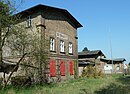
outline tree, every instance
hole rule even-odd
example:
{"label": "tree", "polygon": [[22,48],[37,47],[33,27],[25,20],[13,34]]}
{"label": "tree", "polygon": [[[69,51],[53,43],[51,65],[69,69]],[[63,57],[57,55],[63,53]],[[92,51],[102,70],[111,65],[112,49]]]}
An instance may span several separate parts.
{"label": "tree", "polygon": [[[17,65],[11,70],[10,70],[6,67],[8,67],[8,64],[6,64],[2,61],[4,60],[3,55],[4,57],[3,53],[5,49],[6,50],[5,48],[9,48],[9,46],[7,46],[7,42],[9,42],[8,40],[10,36],[13,36],[16,31],[20,29],[16,28],[15,24],[16,26],[16,24],[19,20],[19,16],[13,16],[16,11],[16,9],[12,3],[8,0],[0,0],[0,68],[3,73],[4,71],[4,77],[5,87],[6,85],[14,72],[18,66],[19,64],[25,56],[27,53],[24,53],[21,57],[17,63]],[[8,73],[11,72],[8,79],[7,80],[6,82],[5,78],[5,73]]]}
{"label": "tree", "polygon": [[82,50],[85,51],[89,51],[87,47],[86,47]]}
{"label": "tree", "polygon": [[[27,32],[23,25],[16,24],[20,21],[19,15],[14,15],[16,9],[11,3],[9,0],[0,0],[0,36],[0,69],[5,69],[1,72],[4,72],[4,80],[5,78],[5,73],[9,73],[9,76],[7,80],[5,80],[5,84],[4,87],[5,87],[12,76],[14,72],[19,66],[21,62],[25,62],[23,65],[25,66],[34,67],[38,70],[39,82],[42,83],[44,82],[45,84],[47,81],[46,69],[47,67],[47,61],[48,57],[47,52],[47,44],[49,43],[46,43],[45,37],[43,34],[42,29],[40,33],[40,34],[35,32],[33,33]],[[8,48],[9,52],[8,55],[12,55],[14,58],[17,57],[18,57],[18,61],[16,62],[16,66],[14,67],[10,70],[5,70],[8,66],[3,62],[4,58],[3,57],[3,52],[7,50]],[[33,59],[33,61],[38,62],[39,62],[38,64],[34,64],[34,66],[30,66],[30,65],[26,63],[26,58],[29,62],[29,59]],[[28,70],[27,67],[24,69]]]}
{"label": "tree", "polygon": [[130,62],[128,64],[130,67]]}

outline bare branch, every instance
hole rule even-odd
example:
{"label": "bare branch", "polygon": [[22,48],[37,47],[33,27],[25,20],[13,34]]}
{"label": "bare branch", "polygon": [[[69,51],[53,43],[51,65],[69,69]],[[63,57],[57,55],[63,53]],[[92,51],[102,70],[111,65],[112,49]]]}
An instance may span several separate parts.
{"label": "bare branch", "polygon": [[24,58],[27,54],[26,52],[19,60],[17,64],[12,70],[5,84],[4,83],[4,88],[3,86],[2,90],[5,88],[9,81],[15,71],[19,66],[20,63]]}

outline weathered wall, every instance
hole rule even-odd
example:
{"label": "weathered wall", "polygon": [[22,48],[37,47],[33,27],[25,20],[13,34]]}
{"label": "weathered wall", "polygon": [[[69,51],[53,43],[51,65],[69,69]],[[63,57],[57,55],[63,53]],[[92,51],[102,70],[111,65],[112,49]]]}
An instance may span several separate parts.
{"label": "weathered wall", "polygon": [[[50,12],[45,12],[45,14],[43,14],[43,17],[45,17],[45,24],[46,28],[45,31],[46,37],[49,41],[50,36],[51,37],[55,38],[55,44],[56,42],[55,48],[56,48],[55,52],[50,52],[50,59],[52,59],[56,60],[57,68],[60,64],[60,60],[64,60],[66,64],[66,76],[62,77],[64,79],[68,79],[70,77],[69,72],[69,66],[68,64],[69,60],[73,60],[77,59],[77,51],[78,53],[77,48],[78,50],[77,45],[77,39],[74,37],[77,37],[77,31],[75,27],[72,27],[74,26],[70,24],[70,20],[69,20],[60,12],[56,11],[48,10]],[[64,55],[63,53],[60,53],[60,40],[63,40],[65,43],[65,51]],[[73,55],[69,55],[68,50],[68,45],[70,41],[73,45]],[[66,37],[61,38],[63,37],[58,37],[57,33],[58,35],[59,33],[64,35]],[[72,77],[73,79],[73,76]]]}
{"label": "weathered wall", "polygon": [[[48,49],[49,57],[50,61],[52,59],[56,61],[56,63],[57,75],[55,77],[51,77],[56,81],[59,76],[60,80],[66,80],[70,78],[74,78],[74,75],[70,75],[69,68],[69,61],[77,60],[78,58],[78,46],[76,36],[77,38],[77,28],[75,28],[70,20],[66,18],[67,17],[60,12],[56,11],[48,10],[49,11],[39,12],[38,12],[34,14],[27,15],[27,16],[31,16],[32,20],[32,26],[30,27],[26,27],[26,18],[22,18],[24,19],[18,24],[24,25],[25,26],[27,31],[31,33],[29,34],[37,34],[40,38],[40,35],[42,31],[44,35],[45,33],[45,39],[49,41],[50,37],[54,37],[55,38],[56,46],[55,44],[56,51],[54,52],[50,52],[49,47]],[[61,76],[59,71],[58,69],[60,65],[62,59],[65,63],[66,72],[65,76]],[[22,65],[20,65],[20,68],[19,68],[17,73],[14,74],[14,76],[19,75],[23,75],[27,74],[27,71],[23,69],[26,67]],[[65,53],[60,53],[60,40],[63,40],[65,43]],[[68,52],[68,44],[70,41],[73,45],[73,53],[71,56]],[[13,58],[13,57],[6,53],[4,55],[5,58]],[[65,35],[65,37],[64,38],[60,37],[57,36],[58,33]],[[37,72],[35,68],[31,68],[31,67],[28,69],[36,72],[34,75],[37,73]],[[34,60],[33,64],[31,61],[30,63],[32,63],[31,65],[36,65]],[[48,68],[49,68],[49,62],[48,64]],[[49,70],[48,69],[48,74],[49,74]],[[17,61],[16,59],[15,61]],[[13,59],[12,60],[13,62]]]}

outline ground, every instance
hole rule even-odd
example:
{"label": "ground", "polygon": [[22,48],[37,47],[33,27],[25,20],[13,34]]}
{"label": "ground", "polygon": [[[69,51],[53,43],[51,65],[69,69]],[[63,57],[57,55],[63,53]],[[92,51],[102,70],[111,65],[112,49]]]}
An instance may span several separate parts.
{"label": "ground", "polygon": [[129,76],[115,75],[106,75],[102,78],[80,78],[75,80],[71,80],[66,82],[58,83],[52,83],[49,85],[37,85],[29,87],[18,87],[8,86],[8,88],[6,88],[6,89],[2,91],[1,89],[0,94],[130,94],[130,78]]}

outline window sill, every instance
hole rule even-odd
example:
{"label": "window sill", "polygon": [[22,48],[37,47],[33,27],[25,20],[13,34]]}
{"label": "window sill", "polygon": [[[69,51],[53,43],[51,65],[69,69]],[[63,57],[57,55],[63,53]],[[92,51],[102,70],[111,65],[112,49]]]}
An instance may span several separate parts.
{"label": "window sill", "polygon": [[26,26],[25,29],[31,28],[33,26]]}
{"label": "window sill", "polygon": [[61,54],[65,54],[65,52],[60,52]]}
{"label": "window sill", "polygon": [[73,55],[73,53],[69,53],[69,55]]}
{"label": "window sill", "polygon": [[56,51],[54,51],[50,50],[50,52],[56,53]]}

